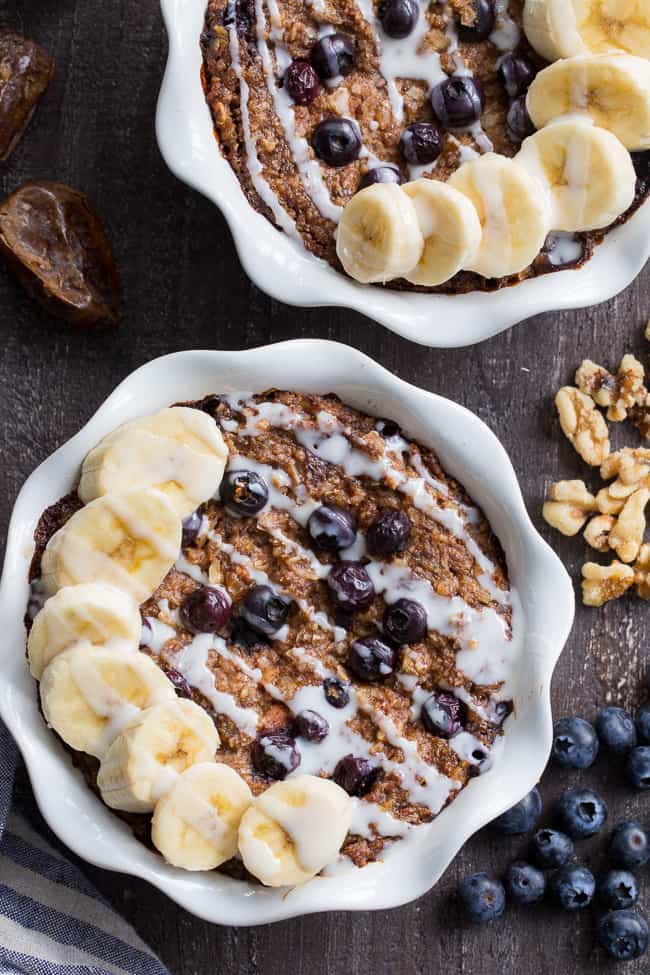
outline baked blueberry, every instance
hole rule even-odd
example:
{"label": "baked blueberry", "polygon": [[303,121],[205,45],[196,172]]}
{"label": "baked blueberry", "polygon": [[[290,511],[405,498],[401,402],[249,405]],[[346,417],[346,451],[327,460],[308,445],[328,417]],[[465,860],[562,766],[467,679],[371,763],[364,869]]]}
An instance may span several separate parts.
{"label": "baked blueberry", "polygon": [[258,585],[249,590],[241,603],[239,611],[240,615],[248,625],[257,632],[269,637],[273,635],[286,623],[291,605],[291,601],[275,592],[269,585]]}
{"label": "baked blueberry", "polygon": [[536,867],[523,861],[515,861],[510,866],[507,873],[505,885],[507,893],[513,902],[520,904],[528,904],[533,903],[541,899],[545,893],[546,883],[544,874]]}
{"label": "baked blueberry", "polygon": [[325,697],[330,706],[339,709],[345,708],[350,701],[349,685],[335,677],[328,677],[323,682],[323,688]]}
{"label": "baked blueberry", "polygon": [[600,944],[610,957],[618,961],[629,961],[640,957],[647,951],[649,934],[648,925],[644,917],[636,910],[616,910],[605,915],[598,923],[598,939]]}
{"label": "baked blueberry", "polygon": [[374,428],[385,439],[390,439],[394,437],[401,436],[402,432],[400,426],[395,421],[384,418],[379,418],[375,421]]}
{"label": "baked blueberry", "polygon": [[249,651],[261,649],[268,647],[268,641],[266,637],[248,625],[242,617],[237,617],[233,622],[230,637],[231,641]]}
{"label": "baked blueberry", "polygon": [[410,644],[423,639],[427,631],[427,612],[421,604],[411,599],[402,598],[387,606],[384,614],[383,625],[384,632],[389,639],[398,644]]}
{"label": "baked blueberry", "polygon": [[605,801],[592,790],[587,788],[568,788],[562,793],[558,801],[556,808],[558,823],[565,832],[574,839],[585,838],[596,834],[601,830],[607,818],[608,810]]}
{"label": "baked blueberry", "polygon": [[368,609],[375,596],[374,586],[365,568],[359,563],[348,561],[341,561],[333,565],[327,577],[327,582],[337,604],[341,609],[353,612]]}
{"label": "baked blueberry", "polygon": [[487,923],[493,921],[501,916],[505,909],[505,891],[501,882],[485,873],[475,873],[462,881],[459,887],[459,897],[465,913],[469,920],[476,923]]}
{"label": "baked blueberry", "polygon": [[353,514],[348,510],[332,504],[326,504],[316,509],[309,518],[308,525],[308,531],[316,547],[325,551],[334,552],[352,545],[357,537],[356,520]]}
{"label": "baked blueberry", "polygon": [[316,127],[312,135],[312,146],[317,156],[329,165],[336,167],[344,166],[358,158],[362,145],[359,129],[356,123],[347,118],[330,117],[323,120]]}
{"label": "baked blueberry", "polygon": [[376,166],[368,170],[362,178],[359,184],[359,190],[378,183],[388,183],[386,182],[401,184],[403,180],[402,174],[396,166],[386,165]]}
{"label": "baked blueberry", "polygon": [[645,790],[650,789],[650,746],[639,746],[632,749],[629,753],[626,760],[626,773],[628,780],[633,787],[640,790]]}
{"label": "baked blueberry", "polygon": [[390,38],[399,39],[404,38],[411,34],[418,20],[419,14],[419,5],[418,0],[384,0],[380,7],[380,18],[383,30]]}
{"label": "baked blueberry", "polygon": [[356,55],[354,39],[345,33],[335,32],[322,37],[316,42],[311,51],[311,61],[320,78],[329,79],[348,75],[355,65]]}
{"label": "baked blueberry", "polygon": [[431,94],[431,102],[434,114],[443,126],[449,129],[466,128],[479,120],[485,105],[485,98],[483,90],[478,81],[468,76],[451,76],[433,88]]}
{"label": "baked blueberry", "polygon": [[622,754],[636,746],[637,742],[636,728],[632,716],[621,707],[604,707],[598,714],[595,723],[596,730],[601,745],[609,751],[616,754]]}
{"label": "baked blueberry", "polygon": [[525,96],[522,95],[512,101],[507,113],[506,118],[507,129],[510,140],[515,143],[521,142],[536,131],[527,109]]}
{"label": "baked blueberry", "polygon": [[304,710],[296,716],[295,722],[297,733],[302,737],[311,742],[317,743],[323,741],[327,736],[329,732],[329,724],[323,717],[313,710]]}
{"label": "baked blueberry", "polygon": [[590,723],[579,717],[561,718],[554,725],[554,734],[552,746],[552,757],[556,763],[565,768],[586,768],[592,765],[598,753],[599,747],[598,737],[594,728]]}
{"label": "baked blueberry", "polygon": [[194,633],[216,633],[224,627],[229,618],[231,606],[230,600],[224,591],[215,587],[207,586],[200,586],[185,597],[179,609],[179,618],[184,628]]}
{"label": "baked blueberry", "polygon": [[619,823],[612,832],[609,844],[609,857],[615,865],[631,869],[642,866],[650,859],[650,842],[647,834],[637,821],[630,820]]}
{"label": "baked blueberry", "polygon": [[494,29],[495,25],[495,16],[492,0],[473,0],[471,7],[474,15],[471,24],[468,25],[459,20],[457,30],[459,40],[466,43],[477,43],[487,39]]}
{"label": "baked blueberry", "polygon": [[192,690],[186,678],[177,670],[172,666],[166,662],[161,662],[160,667],[173,685],[176,692],[181,698],[192,699]]}
{"label": "baked blueberry", "polygon": [[203,518],[202,509],[198,508],[182,521],[182,548],[184,549],[194,544],[199,534],[201,527]]}
{"label": "baked blueberry", "polygon": [[569,911],[573,911],[585,908],[591,903],[595,892],[595,879],[591,871],[583,865],[570,863],[563,866],[550,878],[549,888],[553,897],[560,906]]}
{"label": "baked blueberry", "polygon": [[497,72],[498,76],[508,96],[513,99],[519,97],[525,93],[535,76],[536,72],[535,68],[529,60],[521,55],[509,54],[502,59]]}
{"label": "baked blueberry", "polygon": [[451,693],[444,692],[435,692],[428,698],[424,702],[421,709],[421,720],[427,731],[439,738],[448,739],[452,737],[461,730],[464,711],[462,702]]}
{"label": "baked blueberry", "polygon": [[411,528],[409,518],[400,510],[386,510],[381,512],[369,528],[367,534],[367,546],[370,553],[376,556],[396,554],[404,551],[409,543]]}
{"label": "baked blueberry", "polygon": [[380,773],[380,769],[372,764],[368,759],[349,754],[338,762],[333,773],[333,780],[351,796],[361,797],[367,794],[372,788]]}
{"label": "baked blueberry", "polygon": [[441,153],[443,145],[443,138],[437,126],[429,122],[416,122],[406,127],[401,134],[399,145],[400,152],[406,161],[414,165],[424,165],[435,161]]}
{"label": "baked blueberry", "polygon": [[514,835],[526,833],[533,829],[539,819],[542,809],[542,799],[538,788],[534,787],[527,795],[512,807],[494,820],[491,825],[501,833],[508,835]]}
{"label": "baked blueberry", "polygon": [[315,69],[309,62],[302,60],[295,60],[288,67],[284,76],[284,85],[293,101],[299,105],[306,105],[312,102],[319,92],[320,86],[318,74]]}
{"label": "baked blueberry", "polygon": [[298,767],[301,759],[293,738],[287,732],[279,731],[260,735],[253,744],[251,752],[253,765],[257,772],[272,779],[281,780]]}
{"label": "baked blueberry", "polygon": [[245,516],[253,516],[257,514],[264,508],[268,501],[268,486],[262,477],[254,471],[242,470],[226,472],[220,485],[220,497],[227,510],[236,515]]}
{"label": "baked blueberry", "polygon": [[347,662],[350,669],[361,681],[376,682],[390,675],[394,670],[397,658],[397,653],[395,647],[376,636],[368,636],[352,642],[349,649]]}
{"label": "baked blueberry", "polygon": [[550,869],[562,866],[574,855],[574,844],[571,838],[564,833],[550,828],[541,828],[533,836],[531,842],[531,854],[537,865],[544,869]]}
{"label": "baked blueberry", "polygon": [[638,736],[643,742],[650,742],[650,702],[647,702],[640,706],[636,714],[636,725]]}
{"label": "baked blueberry", "polygon": [[637,902],[639,894],[638,884],[634,875],[626,870],[614,869],[608,871],[597,880],[597,894],[599,899],[608,909],[615,910],[630,908]]}

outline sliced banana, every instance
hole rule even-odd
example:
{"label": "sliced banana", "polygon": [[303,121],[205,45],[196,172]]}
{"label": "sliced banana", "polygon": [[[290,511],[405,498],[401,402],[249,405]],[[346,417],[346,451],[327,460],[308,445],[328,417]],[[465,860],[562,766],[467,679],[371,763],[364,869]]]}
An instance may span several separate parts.
{"label": "sliced banana", "polygon": [[351,806],[348,794],[332,781],[309,775],[296,775],[276,783],[259,796],[244,814],[239,827],[239,850],[247,870],[265,885],[270,887],[291,886],[304,883],[336,859],[350,826]]}
{"label": "sliced banana", "polygon": [[144,654],[99,647],[85,641],[57,655],[42,673],[40,688],[41,705],[46,721],[68,745],[76,750],[101,758],[119,733],[140,715],[142,710],[166,701],[175,702],[175,691],[170,681],[151,659]]}
{"label": "sliced banana", "polygon": [[481,242],[473,258],[466,263],[465,269],[487,277],[502,277],[518,273],[530,265],[539,252],[551,227],[550,220],[551,211],[548,196],[541,184],[514,160],[492,153],[487,153],[460,166],[448,181],[449,185],[469,198],[478,214],[482,230]]}
{"label": "sliced banana", "polygon": [[180,517],[185,517],[214,494],[220,485],[227,461],[228,451],[220,431],[213,419],[201,410],[184,407],[172,407],[125,424],[102,440],[88,455],[84,461],[78,493],[84,504],[106,494],[122,493],[135,488],[155,488],[166,494]]}
{"label": "sliced banana", "polygon": [[553,214],[552,229],[566,231],[584,231],[607,227],[630,206],[634,198],[636,177],[630,155],[615,136],[587,121],[571,119],[556,121],[525,140],[515,159],[540,181],[545,180],[550,190]]}
{"label": "sliced banana", "polygon": [[345,208],[337,230],[337,254],[346,272],[354,279],[363,283],[384,282],[403,276],[417,265],[422,253],[424,243],[413,203],[397,184],[385,183],[368,187],[355,194]]}
{"label": "sliced banana", "polygon": [[118,495],[111,495],[96,499],[75,513],[63,527],[52,536],[44,552],[41,566],[42,580],[47,592],[54,593],[63,587],[85,582],[103,582],[130,594],[138,604],[150,597],[174,563],[180,551],[182,527],[180,519],[165,495],[155,489],[137,489]]}
{"label": "sliced banana", "polygon": [[156,805],[152,822],[152,841],[168,863],[184,869],[193,871],[212,870],[237,854],[238,828],[242,817],[252,800],[252,793],[244,779],[226,764],[207,762],[194,765],[181,774],[167,794]]}
{"label": "sliced banana", "polygon": [[159,800],[170,791],[181,773],[195,764],[213,761],[220,741],[213,721],[202,708],[190,700],[177,699],[148,708],[113,741],[101,762],[97,782],[103,801],[111,808],[132,812],[151,812]]}
{"label": "sliced banana", "polygon": [[540,72],[530,86],[526,100],[527,109],[536,128],[540,129],[556,118],[574,113],[587,115],[597,125],[614,133],[628,150],[642,150],[650,147],[650,60],[626,55],[586,55],[559,61]]}
{"label": "sliced banana", "polygon": [[529,42],[541,56],[550,61],[583,53],[623,52],[650,59],[650,9],[646,0],[525,0],[523,19],[524,30]]}
{"label": "sliced banana", "polygon": [[41,678],[42,672],[55,656],[81,641],[135,651],[139,645],[142,624],[138,606],[130,595],[113,587],[100,583],[90,582],[63,588],[45,602],[43,609],[35,617],[28,638],[28,658],[32,675],[37,679]]}
{"label": "sliced banana", "polygon": [[401,190],[410,197],[414,204],[421,233],[424,239],[424,247],[418,264],[403,276],[415,285],[436,286],[448,280],[473,259],[480,245],[482,233],[478,215],[472,203],[466,196],[442,181],[429,179],[418,179],[403,186]]}

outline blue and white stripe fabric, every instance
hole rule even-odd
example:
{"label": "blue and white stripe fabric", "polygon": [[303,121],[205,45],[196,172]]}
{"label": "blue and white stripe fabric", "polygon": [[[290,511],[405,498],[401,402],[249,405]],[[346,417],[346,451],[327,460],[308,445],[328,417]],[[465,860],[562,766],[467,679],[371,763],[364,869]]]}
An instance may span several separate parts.
{"label": "blue and white stripe fabric", "polygon": [[137,935],[90,883],[79,869],[57,849],[57,840],[46,838],[47,829],[36,810],[31,796],[18,800],[13,791],[18,760],[17,748],[4,726],[0,721],[0,975],[168,975],[167,970]]}

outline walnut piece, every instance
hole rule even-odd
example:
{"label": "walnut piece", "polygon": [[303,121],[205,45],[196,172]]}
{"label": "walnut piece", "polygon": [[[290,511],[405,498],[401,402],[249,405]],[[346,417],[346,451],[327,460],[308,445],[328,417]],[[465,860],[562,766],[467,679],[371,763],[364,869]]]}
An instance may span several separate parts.
{"label": "walnut piece", "polygon": [[607,425],[602,415],[598,412],[592,399],[575,387],[566,386],[561,388],[556,395],[555,402],[563,432],[586,463],[592,466],[600,466],[611,452]]}
{"label": "walnut piece", "polygon": [[611,564],[605,565],[589,562],[584,564],[582,568],[583,581],[582,585],[583,603],[588,606],[601,606],[606,602],[620,597],[633,583],[635,579],[635,572],[633,568],[615,560]]}
{"label": "walnut piece", "polygon": [[576,386],[586,395],[592,398],[596,404],[602,407],[609,407],[615,402],[618,395],[618,384],[615,376],[591,360],[585,358],[576,372],[575,377]]}
{"label": "walnut piece", "polygon": [[648,394],[644,384],[645,374],[643,364],[631,354],[626,354],[621,361],[616,378],[616,383],[618,387],[618,394],[615,400],[610,406],[607,413],[607,418],[613,422],[619,422],[626,419],[629,410],[642,404],[646,399]]}
{"label": "walnut piece", "polygon": [[635,581],[637,593],[639,597],[646,600],[650,598],[650,544],[645,543],[641,547],[634,567],[635,573]]}
{"label": "walnut piece", "polygon": [[549,491],[549,498],[543,506],[543,516],[546,522],[566,536],[572,536],[578,533],[585,523],[589,512],[596,510],[596,498],[591,494],[582,480],[566,480],[551,484]]}
{"label": "walnut piece", "polygon": [[609,534],[609,545],[617,554],[622,561],[628,563],[633,562],[639,553],[646,527],[645,508],[650,498],[650,489],[643,487],[634,492],[628,499],[619,515],[616,524]]}
{"label": "walnut piece", "polygon": [[650,341],[650,321],[649,319],[645,327],[644,334],[646,340]]}
{"label": "walnut piece", "polygon": [[589,521],[582,535],[590,546],[600,552],[605,552],[610,549],[609,540],[609,535],[617,520],[612,515],[604,514],[595,516]]}

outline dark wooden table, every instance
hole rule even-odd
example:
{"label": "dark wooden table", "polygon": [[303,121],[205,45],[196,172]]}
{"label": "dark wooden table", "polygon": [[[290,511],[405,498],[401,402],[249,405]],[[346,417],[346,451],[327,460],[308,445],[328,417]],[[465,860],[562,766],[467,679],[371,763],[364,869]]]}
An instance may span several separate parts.
{"label": "dark wooden table", "polygon": [[[106,221],[120,268],[126,299],[126,319],[117,330],[77,331],[46,317],[0,270],[0,452],[3,476],[0,498],[0,539],[4,537],[13,501],[27,474],[88,419],[119,380],[153,356],[188,348],[242,348],[298,336],[326,337],[355,345],[407,380],[460,401],[479,415],[505,443],[518,473],[531,515],[576,576],[585,553],[580,540],[562,540],[542,525],[539,512],[547,483],[562,476],[583,476],[582,464],[558,431],[550,400],[584,356],[615,367],[626,350],[647,356],[642,327],[650,313],[650,274],[648,270],[620,297],[595,309],[539,317],[473,349],[442,352],[417,348],[349,310],[298,310],[273,302],[248,282],[240,268],[224,221],[214,207],[175,180],[163,165],[154,137],[154,112],[167,46],[156,0],[2,0],[0,21],[42,42],[58,59],[55,79],[25,139],[0,173],[3,195],[32,177],[63,180],[87,192]],[[250,929],[212,927],[187,914],[145,883],[88,869],[94,880],[160,955],[175,975],[216,972],[222,975],[420,973],[491,975],[528,971],[537,975],[603,972],[613,968],[593,946],[594,913],[567,916],[549,907],[514,910],[490,929],[471,928],[460,921],[452,894],[461,876],[478,869],[497,870],[524,850],[525,842],[498,838],[486,831],[469,843],[434,891],[414,904],[389,912],[329,915]],[[553,682],[555,714],[579,713],[589,717],[608,699],[628,706],[638,701],[650,629],[648,606],[631,598],[597,611],[578,608],[575,626]],[[602,790],[610,805],[610,821],[645,813],[648,799],[629,793],[614,762],[602,761],[578,780]],[[577,775],[548,771],[541,786],[547,801]],[[581,845],[581,854],[597,867],[603,860],[603,838]],[[627,972],[648,972],[648,959],[627,966]],[[625,431],[629,444],[638,442],[633,427]],[[646,907],[650,910],[650,884],[644,882]]]}

